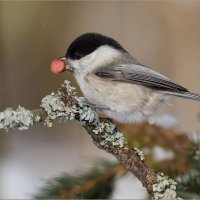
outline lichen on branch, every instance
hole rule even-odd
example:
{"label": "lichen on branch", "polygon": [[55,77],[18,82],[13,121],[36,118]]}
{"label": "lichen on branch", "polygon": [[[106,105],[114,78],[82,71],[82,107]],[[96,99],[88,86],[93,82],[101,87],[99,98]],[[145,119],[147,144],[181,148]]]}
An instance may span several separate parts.
{"label": "lichen on branch", "polygon": [[143,153],[138,149],[136,147],[132,149],[129,148],[126,140],[123,135],[111,121],[107,119],[101,119],[96,112],[87,102],[84,97],[79,97],[76,95],[75,88],[71,86],[69,81],[65,81],[56,93],[53,92],[42,99],[40,108],[32,111],[27,110],[24,108],[19,106],[16,110],[10,108],[0,113],[0,129],[3,129],[7,131],[16,128],[22,130],[27,129],[34,124],[42,122],[46,125],[50,127],[53,125],[53,120],[60,119],[63,121],[76,120],[85,128],[92,138],[96,146],[114,155],[124,167],[126,169],[137,177],[142,183],[153,199],[178,199],[176,192],[176,183],[172,180],[160,173],[156,173],[145,165]]}
{"label": "lichen on branch", "polygon": [[35,119],[32,113],[32,112],[24,108],[25,107],[17,106],[19,107],[15,110],[14,110],[11,108],[7,108],[5,111],[1,112],[0,113],[0,129],[5,129],[3,130],[8,131],[16,127],[18,127],[19,130],[26,130],[30,127],[29,126],[33,125],[34,121],[39,121],[39,116],[36,118]]}

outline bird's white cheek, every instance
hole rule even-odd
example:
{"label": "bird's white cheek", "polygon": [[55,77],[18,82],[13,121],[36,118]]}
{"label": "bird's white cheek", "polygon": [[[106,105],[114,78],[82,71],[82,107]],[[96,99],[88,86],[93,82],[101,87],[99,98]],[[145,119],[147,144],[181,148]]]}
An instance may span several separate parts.
{"label": "bird's white cheek", "polygon": [[85,62],[81,59],[79,60],[69,60],[70,65],[74,68],[74,73],[75,77],[80,76],[84,76],[87,72],[88,67],[87,66],[87,62]]}
{"label": "bird's white cheek", "polygon": [[78,60],[74,60],[68,59],[69,64],[75,69],[75,70],[80,69],[80,62]]}

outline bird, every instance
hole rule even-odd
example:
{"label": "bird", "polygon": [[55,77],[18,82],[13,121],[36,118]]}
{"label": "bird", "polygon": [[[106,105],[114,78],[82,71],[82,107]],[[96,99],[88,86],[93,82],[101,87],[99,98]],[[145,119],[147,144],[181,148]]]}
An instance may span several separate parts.
{"label": "bird", "polygon": [[124,123],[133,123],[142,122],[148,119],[148,117],[154,114],[159,107],[167,101],[169,96],[175,96],[193,100],[200,101],[200,94],[193,93],[156,71],[140,63],[123,47],[115,40],[113,38],[97,33],[85,33],[74,39],[67,49],[65,56],[60,57],[52,62],[50,66],[52,72],[58,74],[67,70],[73,74],[82,92],[89,104],[95,108],[98,112],[103,114],[113,120]]}

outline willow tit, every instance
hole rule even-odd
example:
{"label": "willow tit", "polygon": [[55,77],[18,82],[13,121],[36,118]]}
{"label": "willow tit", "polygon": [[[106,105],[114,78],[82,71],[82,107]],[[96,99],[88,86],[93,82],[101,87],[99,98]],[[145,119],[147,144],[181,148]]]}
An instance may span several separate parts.
{"label": "willow tit", "polygon": [[120,122],[129,123],[142,121],[154,113],[157,108],[164,102],[167,96],[171,95],[185,98],[200,101],[200,95],[190,92],[185,88],[175,83],[166,77],[155,71],[141,64],[124,49],[118,42],[111,38],[97,33],[85,33],[74,40],[67,49],[65,56],[53,61],[51,65],[51,69],[53,73],[60,73],[66,70],[72,71],[80,87],[82,92],[88,101],[92,105],[100,112],[104,114],[110,118]]}

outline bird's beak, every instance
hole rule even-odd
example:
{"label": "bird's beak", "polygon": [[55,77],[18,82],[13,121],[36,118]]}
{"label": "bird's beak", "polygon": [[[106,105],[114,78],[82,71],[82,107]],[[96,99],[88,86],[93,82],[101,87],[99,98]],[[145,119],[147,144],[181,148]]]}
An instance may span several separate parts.
{"label": "bird's beak", "polygon": [[73,72],[74,70],[74,69],[71,65],[67,58],[64,56],[59,58],[58,59],[58,60],[63,61],[65,65],[65,67],[64,71],[67,70]]}

